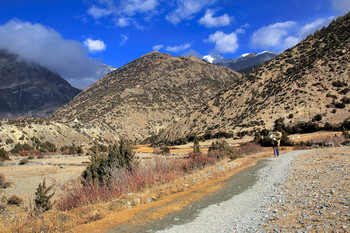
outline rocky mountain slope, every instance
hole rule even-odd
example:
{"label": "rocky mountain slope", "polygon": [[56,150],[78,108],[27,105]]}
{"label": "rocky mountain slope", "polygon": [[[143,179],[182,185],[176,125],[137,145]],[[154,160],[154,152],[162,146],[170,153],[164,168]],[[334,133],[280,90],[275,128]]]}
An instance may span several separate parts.
{"label": "rocky mountain slope", "polygon": [[219,91],[240,79],[240,74],[227,68],[208,63],[194,57],[174,57],[156,51],[145,55],[107,75],[76,96],[70,103],[57,110],[50,118],[67,122],[72,121],[76,118],[82,122],[94,124],[107,128],[111,131],[120,136],[137,139],[144,139],[175,122],[187,117],[189,113],[216,95]]}
{"label": "rocky mountain slope", "polygon": [[0,51],[0,118],[12,118],[21,116],[25,117],[44,116],[52,112],[61,106],[67,103],[76,95],[81,91],[73,87],[60,76],[37,64],[35,64],[29,61],[25,61],[16,55],[7,53],[6,51]]}
{"label": "rocky mountain slope", "polygon": [[265,51],[261,53],[252,53],[244,54],[241,56],[237,58],[231,59],[227,59],[220,56],[212,56],[208,55],[203,57],[203,59],[211,63],[223,66],[234,70],[242,73],[246,73],[250,71],[253,67],[255,68],[260,66],[261,64],[262,63],[270,60],[276,57],[278,54],[273,52]]}
{"label": "rocky mountain slope", "polygon": [[209,132],[214,133],[218,132],[235,133],[254,130],[263,128],[272,129],[275,120],[282,117],[286,124],[292,125],[302,121],[309,121],[319,114],[317,118],[319,125],[327,122],[334,124],[342,121],[350,116],[350,12],[346,16],[340,17],[329,25],[309,36],[299,44],[287,50],[263,66],[258,70],[240,79],[226,91],[217,96],[192,114],[188,118],[184,118],[179,122],[165,130],[160,136],[160,140],[174,141],[192,134],[202,135]]}

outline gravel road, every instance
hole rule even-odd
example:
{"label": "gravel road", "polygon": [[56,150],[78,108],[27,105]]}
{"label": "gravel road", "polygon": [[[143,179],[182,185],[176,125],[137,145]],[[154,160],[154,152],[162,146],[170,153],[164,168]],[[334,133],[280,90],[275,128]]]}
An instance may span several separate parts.
{"label": "gravel road", "polygon": [[281,191],[280,188],[282,183],[286,181],[288,177],[290,167],[295,157],[308,151],[295,151],[283,154],[278,158],[268,158],[266,164],[267,165],[257,171],[257,181],[252,187],[241,193],[232,197],[228,200],[215,205],[211,205],[201,210],[193,221],[180,225],[175,225],[170,228],[158,232],[239,232],[250,232],[265,231],[262,227],[264,223],[275,216],[274,210],[269,209],[275,203],[279,203],[278,195]]}

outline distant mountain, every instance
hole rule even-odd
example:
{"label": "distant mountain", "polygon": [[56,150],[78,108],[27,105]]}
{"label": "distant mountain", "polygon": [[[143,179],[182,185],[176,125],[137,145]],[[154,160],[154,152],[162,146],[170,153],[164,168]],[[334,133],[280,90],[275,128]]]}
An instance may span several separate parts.
{"label": "distant mountain", "polygon": [[16,55],[8,53],[5,51],[0,51],[0,118],[31,117],[45,116],[71,100],[76,95],[81,91],[72,86],[60,76],[37,64],[22,59]]}
{"label": "distant mountain", "polygon": [[221,132],[237,135],[252,134],[257,130],[265,128],[271,130],[276,120],[282,118],[287,126],[292,126],[302,122],[307,122],[312,120],[321,126],[327,123],[336,124],[341,122],[350,117],[350,13],[333,21],[329,26],[317,31],[295,46],[287,50],[265,64],[261,68],[238,80],[227,90],[222,92],[188,117],[183,119],[165,130],[160,136],[159,141],[166,141],[175,142],[192,135],[215,134]]}
{"label": "distant mountain", "polygon": [[248,73],[250,72],[252,67],[256,68],[264,62],[268,61],[272,59],[278,55],[277,53],[265,51],[264,52],[258,53],[248,53],[234,59],[227,59],[220,56],[219,55],[215,56],[207,55],[203,57],[203,59],[210,63],[211,63],[223,66],[234,70],[240,72],[244,73]]}
{"label": "distant mountain", "polygon": [[241,77],[239,73],[227,68],[211,64],[194,57],[174,57],[156,51],[145,55],[110,73],[83,91],[68,104],[57,110],[50,118],[70,123],[76,118],[82,122],[87,122],[107,128],[116,135],[137,139],[145,139],[153,134],[157,134],[160,130],[185,117],[195,109],[215,96],[219,91],[228,86]]}

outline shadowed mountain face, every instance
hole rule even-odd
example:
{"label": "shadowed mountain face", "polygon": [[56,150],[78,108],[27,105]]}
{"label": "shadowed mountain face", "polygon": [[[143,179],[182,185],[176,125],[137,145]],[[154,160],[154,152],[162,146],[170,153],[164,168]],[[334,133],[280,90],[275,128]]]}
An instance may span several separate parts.
{"label": "shadowed mountain face", "polygon": [[320,126],[327,122],[333,124],[341,122],[350,117],[350,13],[334,21],[327,27],[308,36],[305,40],[281,54],[264,65],[258,70],[246,76],[226,91],[218,95],[197,111],[168,128],[160,136],[160,140],[174,142],[194,134],[200,135],[213,134],[220,132],[245,134],[263,128],[272,129],[275,120],[280,118],[284,119],[284,124],[291,125],[315,119]]}
{"label": "shadowed mountain face", "polygon": [[17,56],[0,50],[0,118],[31,117],[44,116],[52,112],[61,106],[67,103],[76,95],[81,91],[73,87],[60,76],[39,65],[22,60]]}
{"label": "shadowed mountain face", "polygon": [[55,112],[51,118],[67,121],[71,121],[75,118],[83,122],[88,122],[103,125],[121,136],[139,139],[143,139],[153,134],[157,134],[160,130],[185,117],[195,109],[212,98],[221,90],[226,88],[236,80],[240,79],[241,75],[230,69],[208,63],[196,58],[174,57],[168,54],[163,54],[156,51],[145,55],[107,75],[82,92],[72,101]]}

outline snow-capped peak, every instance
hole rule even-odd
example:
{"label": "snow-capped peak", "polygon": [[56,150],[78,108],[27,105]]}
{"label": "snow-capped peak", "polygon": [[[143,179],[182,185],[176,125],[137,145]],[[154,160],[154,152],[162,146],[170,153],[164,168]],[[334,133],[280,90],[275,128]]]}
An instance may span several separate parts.
{"label": "snow-capped peak", "polygon": [[225,59],[219,55],[206,55],[202,57],[204,58],[203,59],[206,61],[210,63],[216,63],[221,61]]}
{"label": "snow-capped peak", "polygon": [[252,53],[245,53],[240,56],[242,57],[246,57],[250,55]]}
{"label": "snow-capped peak", "polygon": [[213,63],[215,59],[215,58],[210,55],[205,55],[207,56],[203,56],[203,59],[210,63]]}

